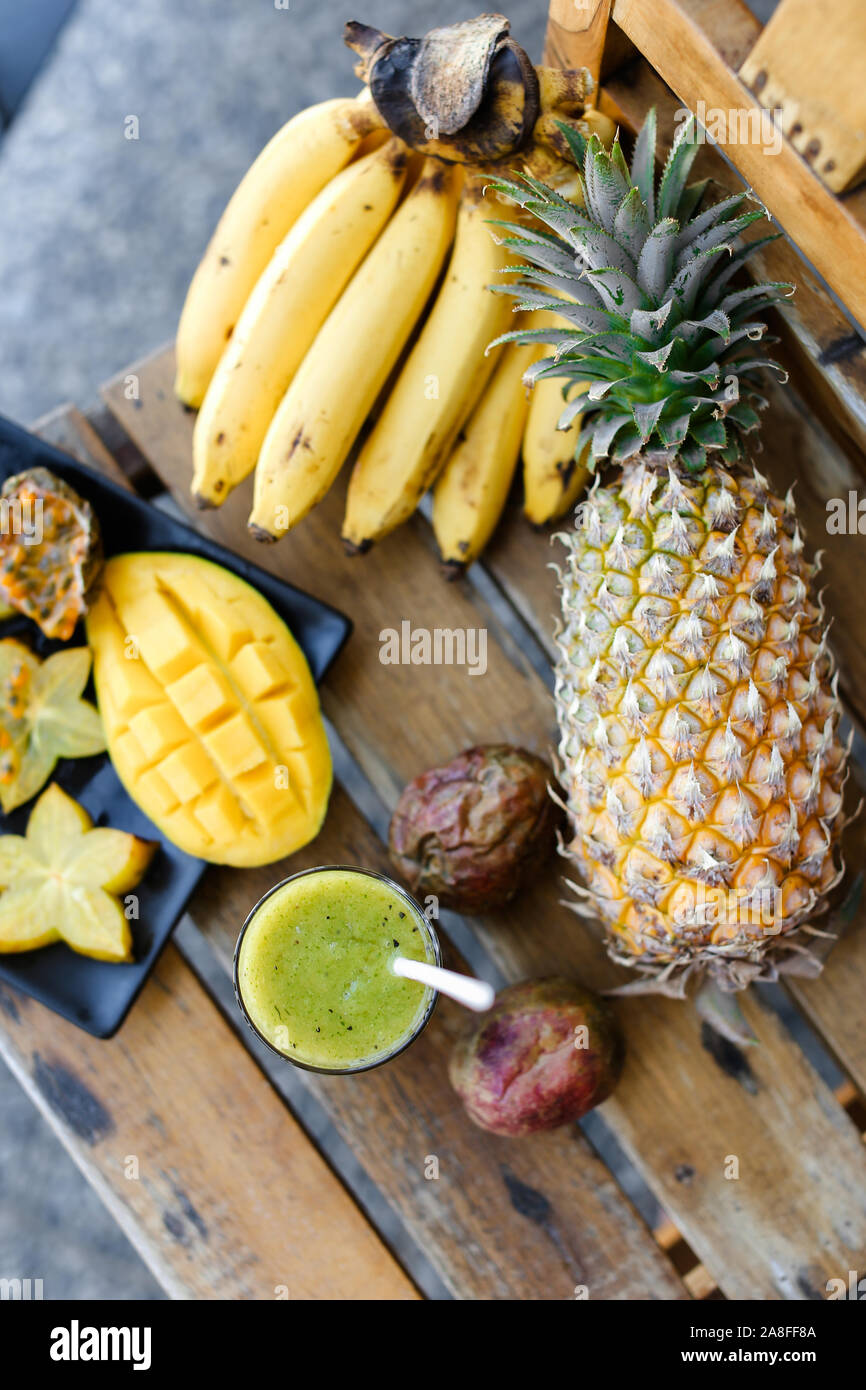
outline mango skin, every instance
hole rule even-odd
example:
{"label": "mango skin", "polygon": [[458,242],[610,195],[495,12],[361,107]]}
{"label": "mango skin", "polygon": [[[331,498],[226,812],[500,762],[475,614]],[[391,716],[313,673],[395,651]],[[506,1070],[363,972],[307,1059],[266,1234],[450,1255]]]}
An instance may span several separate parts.
{"label": "mango skin", "polygon": [[[498,994],[493,1008],[481,1018],[474,1030],[457,1043],[450,1060],[449,1077],[469,1116],[479,1127],[503,1136],[518,1137],[553,1129],[578,1119],[610,1096],[620,1078],[624,1057],[624,1044],[615,1016],[605,1000],[572,980],[553,977],[513,985]],[[576,1029],[586,1026],[586,1046],[576,1046]]]}
{"label": "mango skin", "polygon": [[219,864],[254,866],[274,862],[302,847],[317,835],[326,812],[332,779],[331,761],[316,690],[306,659],[285,624],[261,594],[222,566],[189,554],[154,552],[113,556],[104,567],[100,591],[87,616],[87,636],[94,655],[94,679],[110,757],[128,793],[166,838],[191,855]]}

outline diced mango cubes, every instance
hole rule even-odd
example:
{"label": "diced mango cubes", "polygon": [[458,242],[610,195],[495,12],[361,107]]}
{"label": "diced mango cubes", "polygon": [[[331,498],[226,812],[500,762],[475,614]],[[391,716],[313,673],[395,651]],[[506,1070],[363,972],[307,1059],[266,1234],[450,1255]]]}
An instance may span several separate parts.
{"label": "diced mango cubes", "polygon": [[160,591],[140,594],[118,608],[118,616],[150,671],[162,685],[175,681],[188,672],[197,662],[199,643],[170,599]]}
{"label": "diced mango cubes", "polygon": [[248,716],[242,712],[238,712],[216,729],[204,735],[205,746],[214,763],[228,780],[238,777],[267,761],[267,750],[262,739],[255,730]]}
{"label": "diced mango cubes", "polygon": [[284,664],[271,644],[262,642],[250,641],[234,657],[231,667],[233,674],[243,688],[247,690],[251,698],[258,700],[286,686],[288,682],[288,673]]}
{"label": "diced mango cubes", "polygon": [[129,780],[129,769],[124,762],[119,744],[111,756],[118,773],[131,795],[130,780],[136,789],[134,798],[154,823],[160,827],[163,817],[173,811],[179,805],[179,800],[157,769],[151,769]]}
{"label": "diced mango cubes", "polygon": [[146,706],[133,715],[129,722],[129,730],[135,737],[149,762],[153,762],[168,751],[188,741],[188,729],[178,711],[167,700],[157,704]]}
{"label": "diced mango cubes", "polygon": [[247,822],[244,812],[234,792],[224,783],[219,783],[201,798],[195,808],[196,819],[214,841],[223,843],[241,834]]}
{"label": "diced mango cubes", "polygon": [[166,837],[188,852],[218,863],[249,865],[268,863],[290,853],[314,837],[324,817],[331,785],[331,761],[315,688],[305,658],[285,625],[261,595],[229,571],[193,555],[159,553],[118,555],[106,563],[99,595],[87,616],[88,640],[94,652],[94,678],[112,761],[130,794]]}
{"label": "diced mango cubes", "polygon": [[205,750],[198,744],[189,743],[172,752],[158,764],[156,770],[182,804],[192,802],[217,781],[217,770]]}
{"label": "diced mango cubes", "polygon": [[184,717],[189,727],[198,730],[214,725],[230,715],[236,705],[235,695],[225,675],[211,663],[205,662],[196,666],[184,676],[166,687],[166,693],[173,704],[184,711]]}
{"label": "diced mango cubes", "polygon": [[298,810],[298,789],[279,775],[279,770],[261,767],[241,776],[237,781],[237,791],[243,805],[251,809],[252,814],[276,821]]}

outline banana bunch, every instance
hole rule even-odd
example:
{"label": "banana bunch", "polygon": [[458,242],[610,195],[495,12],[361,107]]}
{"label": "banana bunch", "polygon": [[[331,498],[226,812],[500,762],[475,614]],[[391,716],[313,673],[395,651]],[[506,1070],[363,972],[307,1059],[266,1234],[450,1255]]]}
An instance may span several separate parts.
{"label": "banana bunch", "polygon": [[[358,71],[367,85],[357,97],[322,102],[288,121],[254,162],[230,200],[190,286],[178,330],[176,394],[198,412],[194,432],[192,494],[200,506],[218,506],[249,475],[255,473],[249,531],[264,542],[284,536],[322,499],[354,452],[342,535],[348,553],[361,554],[411,516],[425,493],[433,487],[433,525],[447,575],[461,573],[494,532],[522,454],[526,515],[537,525],[552,520],[574,505],[587,475],[574,458],[576,430],[556,430],[564,405],[559,382],[542,381],[530,402],[523,378],[543,347],[487,347],[511,325],[512,299],[489,291],[509,269],[508,239],[492,234],[497,211],[483,192],[496,168],[523,167],[555,183],[566,197],[577,184],[562,123],[611,141],[614,126],[585,105],[588,75],[532,68],[498,15],[412,39],[394,40],[362,25],[347,25],[347,40],[360,56]],[[542,333],[554,316],[534,314],[530,325]]]}

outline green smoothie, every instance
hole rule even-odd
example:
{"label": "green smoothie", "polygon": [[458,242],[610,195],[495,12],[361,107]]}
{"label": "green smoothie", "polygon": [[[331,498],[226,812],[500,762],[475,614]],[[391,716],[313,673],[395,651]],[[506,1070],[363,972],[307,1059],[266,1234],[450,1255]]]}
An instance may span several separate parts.
{"label": "green smoothie", "polygon": [[393,885],[375,875],[343,868],[327,868],[294,876],[269,894],[251,916],[240,939],[236,963],[236,981],[239,997],[253,1025],[272,1046],[295,1062],[330,1070],[362,1068],[395,1052],[418,1030],[431,1002],[432,990],[420,984],[394,975],[391,966],[397,955],[436,964],[434,941],[422,913]]}

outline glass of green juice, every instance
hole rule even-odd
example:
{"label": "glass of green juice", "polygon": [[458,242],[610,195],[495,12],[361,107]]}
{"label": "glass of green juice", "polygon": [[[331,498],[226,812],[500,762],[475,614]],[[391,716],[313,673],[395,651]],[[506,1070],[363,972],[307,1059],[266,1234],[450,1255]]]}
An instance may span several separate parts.
{"label": "glass of green juice", "polygon": [[296,1065],[314,1071],[341,1075],[368,1070],[398,1055],[414,1041],[429,1020],[438,995],[433,988],[395,975],[391,966],[398,956],[440,966],[441,952],[436,932],[413,898],[389,878],[371,870],[339,865],[304,870],[277,883],[254,907],[241,928],[234,956],[234,983],[237,1002],[250,1027],[269,1048]]}

